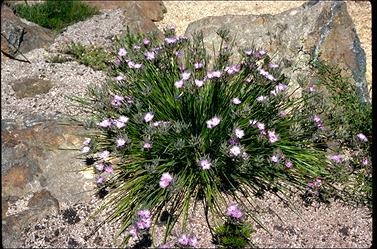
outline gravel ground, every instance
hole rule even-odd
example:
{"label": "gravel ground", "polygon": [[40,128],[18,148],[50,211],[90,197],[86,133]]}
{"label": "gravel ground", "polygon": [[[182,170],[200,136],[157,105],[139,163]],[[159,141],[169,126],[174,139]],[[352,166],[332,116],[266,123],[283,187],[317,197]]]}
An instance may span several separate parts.
{"label": "gravel ground", "polygon": [[[267,194],[264,199],[253,199],[255,204],[253,210],[263,222],[272,235],[269,234],[254,222],[249,219],[256,231],[252,235],[252,241],[257,247],[266,248],[363,248],[371,247],[372,225],[370,212],[365,208],[353,208],[335,201],[328,205],[316,203],[308,207],[301,205],[302,201],[298,196],[294,200],[297,205],[297,213],[293,212],[289,207],[272,194]],[[98,207],[98,200],[94,198],[90,203],[78,203],[69,207],[63,204],[59,214],[52,215],[28,226],[22,235],[23,247],[31,247],[35,248],[50,247],[62,248],[67,247],[83,247],[87,248],[98,247],[110,248],[119,245],[121,239],[113,240],[120,223],[107,224],[97,227],[104,220],[104,216],[99,215],[96,219],[89,219],[90,214]],[[210,233],[206,223],[202,206],[200,203],[194,211],[191,207],[187,235],[196,236],[198,240],[198,247],[207,248],[213,248]],[[156,228],[154,238],[155,246],[160,246],[162,242],[164,225],[158,224]],[[179,226],[176,226],[169,237],[167,243],[172,247],[181,233]],[[18,200],[17,204],[27,203],[28,196],[25,200]],[[131,240],[129,246],[135,245],[135,241]]]}
{"label": "gravel ground", "polygon": [[[88,85],[102,83],[105,79],[105,74],[74,62],[67,62],[60,64],[46,63],[46,58],[54,54],[61,44],[70,39],[85,43],[108,44],[112,37],[121,31],[119,11],[109,11],[88,21],[78,23],[70,27],[59,37],[49,51],[38,49],[26,54],[32,65],[10,60],[6,64],[2,62],[1,77],[2,82],[1,89],[2,119],[17,118],[33,113],[44,115],[82,115],[77,109],[69,105],[68,101],[64,96],[72,94],[80,95],[84,93]],[[372,222],[371,215],[367,209],[363,207],[353,208],[349,206],[345,206],[336,201],[328,205],[318,203],[306,208],[297,196],[295,201],[300,215],[295,214],[283,203],[272,195],[267,195],[263,200],[259,199],[254,200],[258,203],[256,211],[267,226],[271,231],[272,235],[255,225],[256,231],[253,235],[253,242],[260,247],[327,247],[358,248],[371,246],[372,230]],[[115,247],[119,241],[112,241],[118,224],[105,224],[97,230],[96,225],[101,223],[104,217],[100,216],[86,223],[87,216],[98,206],[97,200],[94,196],[91,203],[80,203],[70,206],[64,203],[60,203],[62,212],[45,218],[37,223],[32,223],[23,235],[22,242],[24,247]],[[164,1],[168,11],[163,22],[159,23],[160,28],[166,24],[176,23],[179,34],[183,34],[188,23],[204,16],[226,14],[246,14],[277,13],[302,4],[298,2],[280,2],[277,8],[276,2],[236,2],[176,2]],[[9,83],[30,76],[51,80],[55,84],[48,94],[28,98],[17,99]],[[190,230],[193,235],[197,236],[200,247],[214,247],[200,206],[198,210],[190,212]],[[24,200],[20,200],[16,203],[10,203],[10,211],[16,213],[22,211],[30,196],[26,196]],[[169,239],[171,245],[180,234],[176,228]],[[159,227],[156,232],[155,238],[160,241],[163,227]],[[371,59],[371,53],[366,50],[367,54]]]}
{"label": "gravel ground", "polygon": [[[43,116],[60,116],[71,115],[75,116],[84,114],[74,107],[67,97],[74,95],[82,96],[90,84],[98,84],[106,80],[106,75],[100,71],[95,71],[88,67],[81,65],[76,62],[54,63],[47,62],[48,57],[54,55],[43,49],[36,49],[24,55],[31,61],[31,64],[24,63],[10,59],[8,63],[2,63],[1,76],[1,97],[2,111],[1,113],[2,119],[14,119],[24,117],[31,114],[35,114]],[[32,77],[53,81],[53,86],[47,94],[36,95],[35,97],[17,98],[10,82],[15,82],[18,80]]]}
{"label": "gravel ground", "polygon": [[58,51],[62,48],[69,42],[79,42],[85,45],[101,46],[107,48],[111,46],[112,42],[116,36],[121,34],[125,30],[124,23],[124,10],[120,9],[116,9],[114,10],[101,10],[101,14],[94,16],[89,19],[72,25],[66,28],[64,32],[57,37],[51,47],[50,46],[51,51]]}

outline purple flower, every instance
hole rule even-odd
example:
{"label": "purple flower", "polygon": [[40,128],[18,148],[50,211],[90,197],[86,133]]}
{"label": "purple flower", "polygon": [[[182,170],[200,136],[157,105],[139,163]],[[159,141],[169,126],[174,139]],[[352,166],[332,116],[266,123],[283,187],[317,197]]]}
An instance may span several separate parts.
{"label": "purple flower", "polygon": [[124,77],[120,75],[115,78],[117,81],[121,81],[125,78]]}
{"label": "purple flower", "polygon": [[183,80],[178,80],[180,81],[176,81],[174,84],[175,87],[179,89],[183,87],[184,85],[184,84]]}
{"label": "purple flower", "polygon": [[211,129],[218,125],[220,122],[221,121],[219,117],[215,116],[213,118],[207,121],[206,120],[207,125],[208,126],[206,127]]}
{"label": "purple flower", "polygon": [[160,179],[160,180],[159,184],[161,188],[165,188],[168,187],[173,179],[171,175],[169,173],[165,172],[166,173],[163,173]]}
{"label": "purple flower", "polygon": [[252,82],[253,78],[252,76],[251,76],[247,78],[246,77],[245,82],[250,83]]}
{"label": "purple flower", "polygon": [[270,74],[269,73],[263,69],[260,69],[259,72],[262,76],[266,76]]}
{"label": "purple flower", "polygon": [[137,238],[138,233],[137,228],[134,224],[133,227],[132,225],[128,232],[131,236],[135,238],[136,236]]}
{"label": "purple flower", "polygon": [[134,65],[135,70],[136,69],[138,69],[142,67],[142,64],[136,63]]}
{"label": "purple flower", "polygon": [[144,46],[145,45],[149,45],[150,43],[150,39],[149,41],[146,37],[143,41]]}
{"label": "purple flower", "polygon": [[313,188],[315,185],[315,183],[313,182],[308,182],[307,186],[310,188]]}
{"label": "purple flower", "polygon": [[211,79],[214,78],[220,78],[222,74],[221,71],[211,71],[207,73],[207,78]]}
{"label": "purple flower", "polygon": [[109,158],[110,152],[106,150],[104,151],[100,154],[100,158],[104,160],[107,160]]}
{"label": "purple flower", "polygon": [[161,121],[157,121],[152,124],[154,127],[155,127],[159,126],[161,123]]}
{"label": "purple flower", "polygon": [[125,125],[125,123],[120,121],[121,120],[114,120],[113,123],[118,129],[120,129],[124,127]]}
{"label": "purple flower", "polygon": [[287,113],[285,111],[281,111],[280,113],[279,111],[279,116],[283,118],[286,117]]}
{"label": "purple flower", "polygon": [[101,185],[104,181],[105,180],[104,177],[100,176],[98,178],[97,176],[96,183],[97,185]]}
{"label": "purple flower", "polygon": [[184,52],[182,51],[176,51],[175,53],[176,57],[182,57],[184,54]]}
{"label": "purple flower", "polygon": [[275,81],[276,81],[276,79],[273,75],[269,74],[266,76],[265,76],[268,80]]}
{"label": "purple flower", "polygon": [[178,242],[182,245],[188,245],[189,243],[189,237],[187,235],[183,234],[178,240]]}
{"label": "purple flower", "polygon": [[282,83],[279,83],[276,87],[275,85],[276,92],[281,92],[286,90],[288,86]]}
{"label": "purple flower", "polygon": [[105,119],[99,123],[97,124],[100,126],[104,128],[110,127],[112,124],[111,120],[109,119]]}
{"label": "purple flower", "polygon": [[256,125],[259,130],[264,130],[265,129],[265,125],[263,123],[259,122],[257,122]]}
{"label": "purple flower", "polygon": [[130,60],[130,61],[127,62],[128,67],[130,68],[134,68],[135,64],[135,62],[134,62]]}
{"label": "purple flower", "polygon": [[150,112],[149,112],[145,114],[144,118],[145,122],[150,122],[153,118],[154,116],[155,115]]}
{"label": "purple flower", "polygon": [[126,143],[125,139],[121,138],[117,138],[116,141],[116,145],[117,147],[121,147],[125,145]]}
{"label": "purple flower", "polygon": [[119,59],[115,59],[114,62],[115,65],[118,66],[120,65],[121,61]]}
{"label": "purple flower", "polygon": [[287,160],[285,164],[285,167],[289,169],[293,167],[293,165],[291,161]]}
{"label": "purple flower", "polygon": [[237,97],[235,98],[233,98],[232,101],[233,104],[237,105],[242,103],[240,99]]}
{"label": "purple flower", "polygon": [[152,148],[152,144],[150,143],[144,143],[143,148],[147,150],[151,149]]}
{"label": "purple flower", "polygon": [[178,39],[181,40],[188,40],[188,37],[186,36],[179,36]]}
{"label": "purple flower", "polygon": [[139,230],[140,229],[147,229],[149,228],[151,224],[151,220],[149,219],[143,219],[141,220],[136,223]]}
{"label": "purple flower", "polygon": [[115,107],[119,107],[121,106],[124,99],[124,97],[122,96],[116,95],[115,94],[111,103],[112,106]]}
{"label": "purple flower", "polygon": [[240,71],[240,65],[233,65],[229,67],[228,65],[224,70],[226,72],[230,75],[234,74]]}
{"label": "purple flower", "polygon": [[194,65],[195,70],[196,69],[199,69],[203,67],[203,64],[199,62],[196,62]]}
{"label": "purple flower", "polygon": [[90,147],[86,146],[85,146],[81,149],[81,153],[88,153],[90,151]]}
{"label": "purple flower", "polygon": [[165,244],[163,244],[158,247],[162,249],[163,247],[164,249],[167,248],[171,248],[171,246],[167,243]]}
{"label": "purple flower", "polygon": [[98,171],[102,172],[104,169],[104,164],[102,163],[100,163],[95,166]]}
{"label": "purple flower", "polygon": [[243,52],[248,56],[252,55],[253,53],[254,52],[250,49],[248,49]]}
{"label": "purple flower", "polygon": [[314,122],[319,123],[321,122],[320,116],[318,115],[314,115],[313,120]]}
{"label": "purple flower", "polygon": [[165,43],[170,44],[172,44],[176,43],[177,39],[174,37],[168,37],[164,39]]}
{"label": "purple flower", "polygon": [[155,59],[155,53],[150,51],[148,51],[144,53],[144,57],[145,56],[147,60],[151,60]]}
{"label": "purple flower", "polygon": [[315,92],[316,90],[315,91],[315,87],[316,86],[313,85],[309,86],[309,92]]}
{"label": "purple flower", "polygon": [[91,138],[85,138],[84,142],[82,143],[85,145],[89,145],[91,141]]}
{"label": "purple flower", "polygon": [[266,51],[264,50],[260,50],[258,53],[261,55],[265,55],[266,53]]}
{"label": "purple flower", "polygon": [[234,204],[230,205],[227,209],[227,215],[233,218],[234,218],[238,219],[242,217],[242,215],[243,215],[241,211],[236,204]]}
{"label": "purple flower", "polygon": [[368,140],[366,136],[362,133],[359,133],[358,135],[357,133],[357,137],[363,142],[368,142]]}
{"label": "purple flower", "polygon": [[198,242],[196,237],[193,237],[189,239],[189,245],[193,246],[191,247],[196,247]]}
{"label": "purple flower", "polygon": [[319,186],[322,184],[322,180],[319,178],[318,178],[315,180],[315,184]]}
{"label": "purple flower", "polygon": [[199,87],[203,86],[204,82],[203,80],[199,80],[195,79],[195,84],[198,88]]}
{"label": "purple flower", "polygon": [[126,123],[129,121],[129,118],[125,116],[119,116],[118,120],[121,122]]}
{"label": "purple flower", "polygon": [[237,138],[242,138],[245,134],[244,130],[236,128],[235,130],[235,134]]}
{"label": "purple flower", "polygon": [[138,210],[138,214],[137,212],[138,216],[139,216],[144,219],[147,219],[151,217],[151,214],[149,210],[140,210],[139,212]]}
{"label": "purple flower", "polygon": [[367,166],[369,162],[367,158],[364,158],[362,161],[362,165],[366,166],[366,164]]}
{"label": "purple flower", "polygon": [[135,44],[133,47],[133,49],[138,50],[141,48],[140,46]]}
{"label": "purple flower", "polygon": [[182,79],[185,81],[189,79],[191,74],[192,73],[186,71],[182,73]]}
{"label": "purple flower", "polygon": [[279,140],[277,133],[276,135],[274,131],[268,131],[268,135],[270,143],[274,143]]}
{"label": "purple flower", "polygon": [[126,56],[127,54],[127,52],[125,48],[120,48],[118,54],[118,55],[122,57],[122,56]]}
{"label": "purple flower", "polygon": [[[249,120],[249,123],[250,125],[254,125],[257,124],[257,121],[256,120]],[[264,127],[264,126],[263,127]],[[264,128],[263,128],[264,129]]]}
{"label": "purple flower", "polygon": [[229,151],[231,155],[236,156],[240,155],[241,151],[241,148],[240,147],[235,145],[236,146],[232,146]]}
{"label": "purple flower", "polygon": [[342,159],[341,155],[334,155],[330,157],[330,160],[335,161],[333,162],[339,163],[343,160]]}
{"label": "purple flower", "polygon": [[267,98],[266,96],[259,96],[259,98],[258,96],[256,100],[259,102],[264,102],[268,99]]}
{"label": "purple flower", "polygon": [[114,173],[113,172],[113,170],[112,166],[108,165],[106,167],[105,165],[104,171],[110,174]]}
{"label": "purple flower", "polygon": [[207,159],[203,159],[199,161],[200,168],[201,166],[202,168],[203,169],[210,169],[210,168],[212,165],[211,161]]}
{"label": "purple flower", "polygon": [[278,163],[279,161],[279,157],[276,155],[274,155],[271,157],[271,161],[275,163]]}
{"label": "purple flower", "polygon": [[277,64],[271,63],[268,65],[270,68],[278,68],[279,66]]}

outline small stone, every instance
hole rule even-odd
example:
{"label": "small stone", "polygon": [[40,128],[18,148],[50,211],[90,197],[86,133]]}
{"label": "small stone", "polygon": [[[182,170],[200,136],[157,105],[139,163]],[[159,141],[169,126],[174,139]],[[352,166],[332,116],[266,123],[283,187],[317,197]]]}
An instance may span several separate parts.
{"label": "small stone", "polygon": [[10,83],[12,87],[12,88],[15,92],[17,98],[22,99],[20,98],[33,97],[37,95],[44,94],[48,93],[51,88],[53,87],[53,83],[51,82],[52,81],[35,78],[26,78],[18,80],[17,80]]}

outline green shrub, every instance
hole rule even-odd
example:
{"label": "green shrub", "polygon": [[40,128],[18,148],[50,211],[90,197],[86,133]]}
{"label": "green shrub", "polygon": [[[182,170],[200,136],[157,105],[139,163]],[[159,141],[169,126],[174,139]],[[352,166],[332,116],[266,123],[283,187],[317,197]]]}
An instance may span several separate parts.
{"label": "green shrub", "polygon": [[[368,205],[370,208],[372,204],[372,176],[371,153],[372,133],[372,104],[369,102],[365,103],[361,102],[357,93],[355,84],[348,78],[342,75],[342,71],[338,68],[322,61],[318,61],[312,64],[312,68],[315,72],[312,81],[307,80],[301,86],[309,91],[303,91],[303,107],[295,114],[303,120],[300,125],[303,127],[314,121],[307,121],[315,115],[318,115],[325,125],[323,130],[312,130],[313,141],[326,143],[325,147],[328,151],[330,155],[338,155],[342,158],[339,162],[335,161],[327,167],[331,173],[326,180],[333,183],[342,185],[341,187],[344,192],[343,198],[348,196],[348,200]],[[367,142],[361,140],[357,134],[365,134]]]}
{"label": "green shrub", "polygon": [[57,31],[59,31],[64,28],[72,24],[77,22],[82,21],[94,15],[99,14],[99,10],[80,1],[51,0],[46,0],[44,2],[32,5],[20,4],[14,4],[12,7],[20,17],[24,18],[29,21],[33,22],[43,27]]}
{"label": "green shrub", "polygon": [[109,61],[111,60],[112,56],[108,53],[103,48],[99,47],[91,47],[85,46],[79,43],[73,43],[73,42],[67,46],[66,49],[64,49],[63,53],[70,55],[76,60],[80,63],[84,65],[89,66],[96,70],[103,70],[107,69],[109,65]]}
{"label": "green shrub", "polygon": [[[196,34],[192,40],[185,37],[176,37],[173,29],[166,29],[164,43],[158,43],[154,36],[145,38],[128,33],[119,43],[117,50],[118,55],[107,82],[101,86],[90,88],[85,99],[77,99],[91,118],[86,124],[95,129],[81,151],[94,159],[99,189],[109,191],[103,207],[111,208],[107,221],[122,221],[119,234],[125,234],[123,246],[131,236],[138,236],[139,231],[154,231],[154,226],[163,213],[167,214],[164,242],[181,216],[183,218],[182,229],[186,231],[190,206],[201,200],[217,224],[224,213],[224,209],[230,202],[241,203],[240,195],[247,198],[270,190],[281,198],[287,200],[292,188],[305,191],[309,180],[328,176],[325,167],[329,162],[321,145],[313,142],[311,132],[297,131],[296,126],[302,120],[294,114],[301,108],[302,99],[289,98],[294,89],[290,89],[288,78],[281,74],[281,68],[271,62],[269,55],[265,51],[252,48],[241,49],[242,58],[234,65],[229,60],[232,46],[227,30],[219,30],[218,34],[223,40],[213,60],[213,67],[209,62],[210,58],[204,48],[202,34]],[[145,209],[151,214],[145,218],[135,218],[136,214]],[[244,243],[236,238],[239,234],[237,228],[235,237],[229,243]],[[317,129],[314,123],[304,129]],[[251,218],[259,222],[258,218],[250,212]],[[325,181],[321,187],[329,187]]]}
{"label": "green shrub", "polygon": [[63,55],[59,54],[51,56],[50,55],[47,59],[48,62],[53,63],[64,63],[70,61],[71,61],[71,59]]}

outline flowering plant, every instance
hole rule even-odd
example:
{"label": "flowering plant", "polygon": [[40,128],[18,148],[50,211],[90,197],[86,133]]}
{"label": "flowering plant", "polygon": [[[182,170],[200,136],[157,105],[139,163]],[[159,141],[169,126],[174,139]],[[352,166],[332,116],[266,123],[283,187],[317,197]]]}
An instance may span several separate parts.
{"label": "flowering plant", "polygon": [[250,237],[253,230],[251,226],[245,222],[243,213],[237,204],[232,204],[228,206],[226,216],[226,220],[224,224],[220,226],[215,229],[214,240],[213,238],[215,244],[226,248],[244,248],[248,245],[251,245]]}
{"label": "flowering plant", "polygon": [[[152,230],[164,210],[172,214],[167,218],[164,242],[179,218],[183,216],[182,228],[186,228],[190,206],[202,200],[205,208],[216,218],[225,215],[223,207],[229,205],[229,197],[236,203],[241,203],[240,195],[246,197],[272,190],[283,199],[291,187],[305,189],[309,180],[327,174],[324,168],[328,160],[323,151],[303,133],[296,134],[294,128],[299,119],[293,114],[295,109],[300,108],[300,99],[289,98],[296,89],[290,89],[288,78],[281,74],[281,68],[273,62],[265,50],[252,48],[240,49],[241,57],[237,63],[230,63],[231,49],[230,39],[226,30],[219,30],[218,34],[223,39],[218,51],[211,59],[204,47],[202,34],[195,34],[192,40],[185,37],[176,37],[174,29],[166,28],[164,41],[160,44],[152,35],[147,37],[135,36],[129,33],[120,41],[110,79],[104,84],[90,89],[87,96],[81,102],[91,116],[93,131],[90,142],[86,141],[83,151],[97,160],[94,165],[98,174],[97,183],[99,188],[110,190],[104,206],[110,208],[109,221],[123,221],[119,234],[125,233],[131,236],[137,236],[139,230]],[[148,217],[135,222],[133,217],[141,210],[148,209]],[[234,206],[228,213],[236,217],[241,215]],[[125,237],[124,246],[130,237]],[[181,242],[187,243],[184,237]]]}

